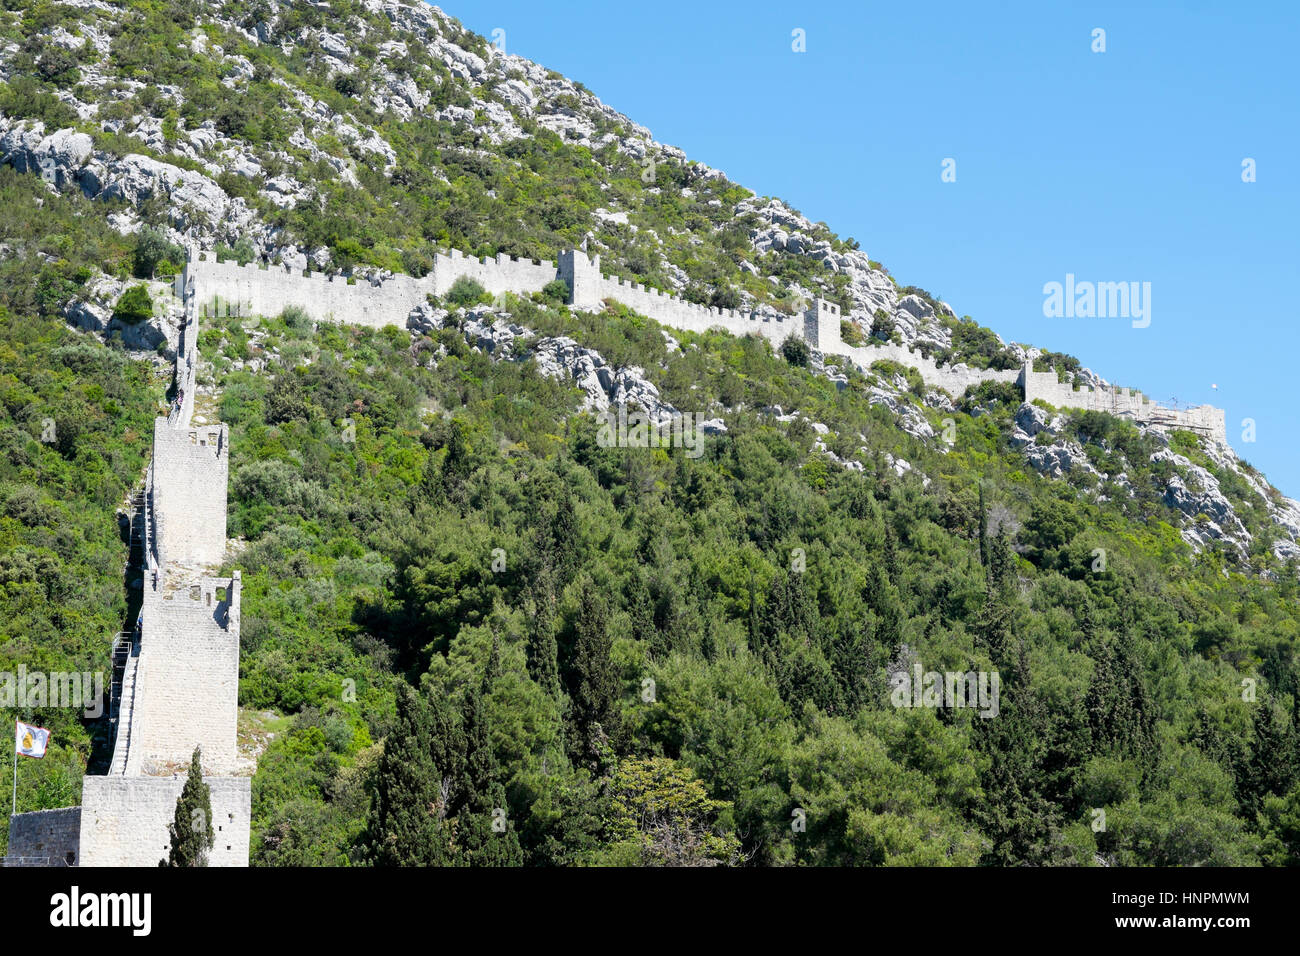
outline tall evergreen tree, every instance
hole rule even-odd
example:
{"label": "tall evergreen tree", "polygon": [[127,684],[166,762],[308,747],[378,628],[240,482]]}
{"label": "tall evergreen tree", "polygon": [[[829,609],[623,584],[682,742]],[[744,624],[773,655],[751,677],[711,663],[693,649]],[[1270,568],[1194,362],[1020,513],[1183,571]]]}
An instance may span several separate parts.
{"label": "tall evergreen tree", "polygon": [[887,520],[884,525],[884,530],[882,546],[882,561],[885,572],[891,582],[897,585],[899,572],[898,561],[898,552],[894,532]]}
{"label": "tall evergreen tree", "polygon": [[573,728],[575,735],[574,755],[584,760],[599,762],[607,744],[616,747],[621,738],[621,719],[617,699],[621,688],[618,674],[611,657],[612,640],[608,630],[607,611],[604,603],[593,586],[583,587],[576,625],[576,633],[572,662],[568,677],[573,706]]}
{"label": "tall evergreen tree", "polygon": [[981,482],[978,487],[978,500],[979,516],[978,539],[980,560],[982,565],[987,568],[989,563],[988,516],[985,500],[983,485]]}
{"label": "tall evergreen tree", "polygon": [[425,705],[429,718],[430,749],[434,765],[440,773],[438,781],[438,820],[443,821],[455,814],[467,799],[464,789],[464,770],[467,748],[462,717],[454,703],[431,684]]}
{"label": "tall evergreen tree", "polygon": [[170,846],[168,859],[161,864],[170,867],[204,867],[208,865],[208,854],[214,843],[215,835],[212,824],[210,789],[203,779],[201,765],[201,747],[196,747],[183,789],[178,799],[173,821],[169,828]]}
{"label": "tall evergreen tree", "polygon": [[1297,738],[1289,716],[1272,696],[1260,700],[1256,707],[1253,722],[1254,738],[1240,783],[1239,800],[1247,819],[1254,819],[1268,796],[1281,796],[1287,794],[1295,784],[1300,773],[1300,753],[1297,746]]}
{"label": "tall evergreen tree", "polygon": [[457,815],[457,840],[461,853],[461,863],[471,866],[520,866],[523,862],[523,854],[516,831],[510,821],[504,788],[498,779],[498,765],[492,748],[482,692],[471,685],[466,694],[463,710],[463,721],[466,756],[463,771],[463,787],[465,800]]}
{"label": "tall evergreen tree", "polygon": [[439,814],[441,779],[432,754],[429,715],[422,697],[406,684],[399,684],[397,696],[397,722],[387,738],[379,766],[370,827],[370,845],[374,863],[383,866],[418,866],[439,865],[444,859]]}
{"label": "tall evergreen tree", "polygon": [[862,596],[866,604],[877,616],[876,639],[890,658],[894,656],[903,641],[904,610],[898,588],[889,579],[877,561],[871,561],[868,566]]}
{"label": "tall evergreen tree", "polygon": [[1156,748],[1154,733],[1155,719],[1154,706],[1149,697],[1139,660],[1130,638],[1124,636],[1104,642],[1094,656],[1095,664],[1093,677],[1086,695],[1085,704],[1094,748],[1109,749],[1141,759],[1151,758]]}
{"label": "tall evergreen tree", "polygon": [[558,697],[560,690],[558,666],[558,650],[553,628],[553,609],[549,599],[542,598],[534,603],[534,613],[528,625],[526,653],[526,665],[530,677],[552,697]]}

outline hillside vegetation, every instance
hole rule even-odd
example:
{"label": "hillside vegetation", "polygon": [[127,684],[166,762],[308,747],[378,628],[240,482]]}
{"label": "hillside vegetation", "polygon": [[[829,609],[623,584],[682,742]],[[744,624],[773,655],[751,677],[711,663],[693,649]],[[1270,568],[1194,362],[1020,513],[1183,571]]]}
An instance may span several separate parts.
{"label": "hillside vegetation", "polygon": [[[1295,568],[1275,546],[1277,496],[1246,466],[1188,433],[1164,435],[1100,414],[1065,416],[1022,404],[1016,388],[989,383],[960,397],[928,393],[910,369],[829,370],[818,355],[777,354],[760,339],[672,332],[613,303],[600,314],[573,312],[548,294],[482,303],[464,289],[438,329],[315,325],[302,313],[201,321],[201,402],[231,426],[230,569],[243,569],[240,705],[273,728],[253,779],[253,861],[259,865],[1290,865],[1300,860],[1300,677]],[[124,350],[118,332],[69,328],[69,303],[90,302],[101,273],[128,285],[174,270],[182,226],[232,257],[311,258],[322,269],[418,271],[435,245],[547,257],[587,236],[624,274],[700,297],[782,309],[815,290],[837,295],[866,338],[881,309],[880,332],[986,367],[1006,367],[1029,353],[951,315],[924,289],[902,288],[826,227],[773,224],[790,213],[661,147],[575,85],[517,58],[500,58],[442,14],[395,3],[177,4],[132,1],[100,7],[9,3],[3,121],[87,132],[108,182],[133,152],[209,178],[224,198],[204,219],[203,192],[47,188],[35,169],[0,168],[0,670],[107,670],[109,640],[126,615],[125,544],[114,515],[141,480],[166,383],[160,356]],[[635,366],[672,406],[726,418],[696,459],[680,448],[607,448],[571,379],[544,374],[533,347],[488,353],[469,325],[503,316],[540,336],[568,336],[619,369]],[[21,767],[19,809],[73,805],[98,729],[67,710],[0,707],[0,721],[21,717],[54,729],[52,755]],[[893,706],[890,673],[998,672],[998,710]],[[1218,498],[1170,495],[1196,468],[1213,478]],[[343,118],[332,143],[294,89]],[[1077,464],[1054,475],[1040,456],[1063,447]],[[654,186],[644,181],[638,148],[659,157]],[[217,138],[200,150],[187,135],[211,120]],[[794,234],[827,244],[821,257],[789,246]]]}

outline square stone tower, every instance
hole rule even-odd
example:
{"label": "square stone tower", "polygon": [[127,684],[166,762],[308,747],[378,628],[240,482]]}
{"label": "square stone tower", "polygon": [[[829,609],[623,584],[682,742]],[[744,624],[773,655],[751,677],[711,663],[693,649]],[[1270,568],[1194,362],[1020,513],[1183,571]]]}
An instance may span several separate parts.
{"label": "square stone tower", "polygon": [[558,258],[557,269],[559,278],[568,284],[570,292],[568,304],[578,309],[590,310],[599,308],[602,300],[600,289],[602,281],[599,253],[591,260],[583,250],[561,250]]}

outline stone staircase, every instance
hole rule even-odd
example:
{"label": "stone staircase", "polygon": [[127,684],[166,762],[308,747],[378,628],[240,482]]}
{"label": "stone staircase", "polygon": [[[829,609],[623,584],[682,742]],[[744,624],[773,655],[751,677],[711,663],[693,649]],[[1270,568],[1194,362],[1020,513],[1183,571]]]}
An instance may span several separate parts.
{"label": "stone staircase", "polygon": [[110,701],[110,714],[115,740],[114,752],[109,774],[125,774],[129,755],[137,681],[140,643],[137,634],[122,633],[115,639],[113,647],[113,691]]}

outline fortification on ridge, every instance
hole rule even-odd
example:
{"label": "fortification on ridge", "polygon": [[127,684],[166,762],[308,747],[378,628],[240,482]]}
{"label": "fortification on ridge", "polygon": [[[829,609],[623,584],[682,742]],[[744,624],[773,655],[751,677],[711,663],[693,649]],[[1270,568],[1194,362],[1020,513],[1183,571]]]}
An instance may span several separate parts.
{"label": "fortification on ridge", "polygon": [[887,360],[917,369],[926,385],[960,396],[967,388],[990,380],[1019,385],[1027,401],[1039,399],[1061,408],[1103,411],[1156,427],[1188,429],[1227,445],[1224,411],[1207,404],[1184,410],[1161,406],[1138,392],[1123,388],[1079,389],[1058,381],[1054,372],[1035,372],[1030,365],[1012,370],[973,369],[964,365],[940,366],[922,353],[894,344],[854,346],[843,341],[840,324],[843,317],[839,306],[817,298],[801,316],[789,317],[704,306],[603,272],[599,254],[590,257],[582,250],[561,250],[557,262],[501,256],[477,259],[455,251],[435,254],[432,270],[422,278],[396,275],[381,282],[355,282],[274,266],[215,262],[215,258],[192,249],[177,289],[189,289],[200,306],[220,314],[276,315],[289,305],[301,307],[316,321],[337,321],[379,328],[389,324],[404,328],[410,311],[433,295],[442,297],[460,277],[474,278],[490,293],[532,294],[558,278],[569,287],[568,303],[577,309],[598,310],[605,300],[614,300],[673,329],[701,332],[719,328],[736,335],[758,334],[777,348],[791,335],[800,336],[825,355],[844,357],[866,372],[875,361]]}
{"label": "fortification on ridge", "polygon": [[205,783],[210,787],[215,841],[208,860],[212,866],[248,866],[252,783],[237,755],[237,734],[241,575],[213,576],[225,557],[229,436],[226,424],[199,424],[193,420],[198,326],[193,286],[180,286],[186,309],[176,361],[176,393],[168,415],[155,420],[152,459],[133,522],[144,596],[137,626],[113,639],[113,680],[110,707],[114,747],[108,774],[83,777],[81,806],[11,816],[8,865],[157,866],[169,853],[169,830],[193,751],[200,746]]}

